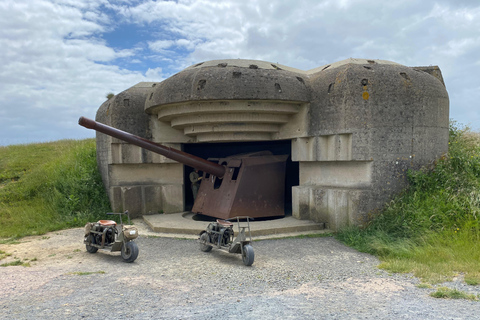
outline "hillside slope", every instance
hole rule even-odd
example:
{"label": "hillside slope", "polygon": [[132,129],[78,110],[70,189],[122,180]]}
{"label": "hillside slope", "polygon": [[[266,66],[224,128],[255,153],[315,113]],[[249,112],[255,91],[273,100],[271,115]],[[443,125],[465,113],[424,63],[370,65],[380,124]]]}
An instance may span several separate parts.
{"label": "hillside slope", "polygon": [[94,138],[85,140],[64,140],[47,143],[9,146],[0,148],[0,226],[0,237],[11,237],[15,238],[27,235],[42,234],[49,231],[72,227],[82,226],[88,221],[96,220],[110,210],[107,196],[97,169],[95,142]]}

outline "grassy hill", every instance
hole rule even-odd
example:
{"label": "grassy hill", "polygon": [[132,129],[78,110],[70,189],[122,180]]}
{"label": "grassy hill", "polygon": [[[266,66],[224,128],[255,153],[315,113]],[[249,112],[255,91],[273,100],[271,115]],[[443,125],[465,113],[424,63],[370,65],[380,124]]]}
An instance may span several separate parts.
{"label": "grassy hill", "polygon": [[77,141],[73,140],[65,140],[49,143],[7,146],[0,149],[0,237],[16,238],[28,235],[41,234],[50,231],[73,227],[82,226],[88,221],[95,221],[109,211],[109,204],[96,164],[96,148],[94,139]]}

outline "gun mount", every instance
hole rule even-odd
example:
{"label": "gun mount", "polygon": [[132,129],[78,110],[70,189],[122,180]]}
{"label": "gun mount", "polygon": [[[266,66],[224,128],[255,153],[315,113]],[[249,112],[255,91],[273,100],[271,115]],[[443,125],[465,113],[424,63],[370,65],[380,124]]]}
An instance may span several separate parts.
{"label": "gun mount", "polygon": [[269,151],[264,151],[253,153],[236,155],[224,158],[214,159],[204,159],[148,140],[81,116],[78,125],[103,133],[162,155],[203,172],[203,175],[198,193],[193,205],[192,212],[223,219],[228,219],[239,216],[248,216],[254,218],[284,216],[285,172],[285,166],[288,155],[274,155]]}

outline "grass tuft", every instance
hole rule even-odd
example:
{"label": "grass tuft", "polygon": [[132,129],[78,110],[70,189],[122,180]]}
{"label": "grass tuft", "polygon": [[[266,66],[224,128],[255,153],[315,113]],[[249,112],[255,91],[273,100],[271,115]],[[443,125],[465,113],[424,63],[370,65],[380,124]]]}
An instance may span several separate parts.
{"label": "grass tuft", "polygon": [[417,284],[416,287],[419,288],[431,288],[433,287],[429,284],[425,283],[419,283],[421,284]]}
{"label": "grass tuft", "polygon": [[436,291],[431,293],[430,296],[434,297],[434,298],[455,299],[459,299],[476,300],[474,301],[479,300],[479,297],[476,295],[463,292],[456,289],[452,289],[447,287],[439,287]]}
{"label": "grass tuft", "polygon": [[95,274],[104,274],[107,272],[103,271],[97,271],[93,272],[71,272],[66,274],[69,275],[77,275],[81,276]]}
{"label": "grass tuft", "polygon": [[0,267],[17,266],[29,267],[31,266],[30,263],[26,262],[22,262],[21,260],[15,260],[13,261],[8,263],[0,264]]}
{"label": "grass tuft", "polygon": [[6,252],[2,250],[0,250],[0,260],[1,260],[9,256],[11,256],[11,254]]}

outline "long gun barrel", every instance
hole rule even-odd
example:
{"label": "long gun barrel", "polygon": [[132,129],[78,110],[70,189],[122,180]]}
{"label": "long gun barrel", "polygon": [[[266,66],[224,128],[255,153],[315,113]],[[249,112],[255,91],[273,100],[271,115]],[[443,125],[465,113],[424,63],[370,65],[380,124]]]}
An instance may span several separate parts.
{"label": "long gun barrel", "polygon": [[130,143],[151,151],[162,155],[166,157],[215,176],[221,178],[225,175],[226,169],[224,166],[218,164],[190,154],[156,143],[135,135],[126,132],[106,125],[84,117],[80,117],[78,123],[86,128],[95,130],[108,135]]}

